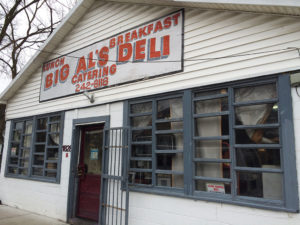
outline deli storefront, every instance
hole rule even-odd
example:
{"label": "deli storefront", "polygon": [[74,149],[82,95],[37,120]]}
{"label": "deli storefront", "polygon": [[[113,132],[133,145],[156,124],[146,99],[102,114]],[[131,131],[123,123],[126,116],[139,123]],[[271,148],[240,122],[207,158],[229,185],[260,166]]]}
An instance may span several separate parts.
{"label": "deli storefront", "polygon": [[298,132],[300,121],[297,111],[300,106],[298,87],[300,83],[299,38],[300,6],[288,11],[290,6],[267,5],[254,8],[246,4],[237,9],[234,4],[206,5],[203,1],[161,4],[154,1],[145,4],[141,1],[131,2],[82,0],[75,8],[0,98],[7,106],[5,139],[0,181],[0,200],[5,204],[73,223],[92,221],[102,225],[179,224],[216,224],[220,225],[261,224],[295,224],[300,223],[298,190],[299,146]]}

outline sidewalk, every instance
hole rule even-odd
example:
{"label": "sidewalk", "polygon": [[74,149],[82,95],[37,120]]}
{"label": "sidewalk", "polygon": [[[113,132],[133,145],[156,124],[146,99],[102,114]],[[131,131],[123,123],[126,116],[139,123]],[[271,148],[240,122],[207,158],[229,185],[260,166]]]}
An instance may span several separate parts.
{"label": "sidewalk", "polygon": [[0,205],[0,225],[65,225],[67,224],[54,219],[39,215],[33,213],[18,209],[10,207],[4,205]]}

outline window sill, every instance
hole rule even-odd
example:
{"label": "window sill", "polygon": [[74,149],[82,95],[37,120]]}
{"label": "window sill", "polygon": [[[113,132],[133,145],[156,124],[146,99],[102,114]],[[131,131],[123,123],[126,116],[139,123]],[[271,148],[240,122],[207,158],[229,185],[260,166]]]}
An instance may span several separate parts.
{"label": "window sill", "polygon": [[223,203],[228,204],[248,207],[252,208],[270,210],[275,211],[279,211],[293,213],[299,213],[299,209],[292,209],[284,207],[282,201],[276,201],[260,199],[247,197],[238,197],[234,201],[230,195],[225,195],[220,198],[216,198],[216,194],[208,193],[201,193],[201,195],[198,193],[194,195],[187,195],[183,193],[182,189],[180,193],[178,190],[166,189],[146,187],[137,187],[129,186],[129,191],[143,193],[152,194],[171,197],[176,197],[194,200],[199,200],[218,203]]}
{"label": "window sill", "polygon": [[5,174],[5,177],[8,178],[18,179],[32,181],[44,182],[47,183],[60,184],[60,181],[55,179],[46,179],[42,177],[32,177],[20,176],[9,174]]}

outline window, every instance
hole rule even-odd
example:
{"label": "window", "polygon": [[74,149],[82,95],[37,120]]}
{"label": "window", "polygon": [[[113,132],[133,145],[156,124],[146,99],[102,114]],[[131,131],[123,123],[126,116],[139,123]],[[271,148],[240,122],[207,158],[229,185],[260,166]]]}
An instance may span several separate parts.
{"label": "window", "polygon": [[127,124],[131,126],[129,182],[132,190],[162,193],[215,201],[273,209],[290,211],[294,212],[298,210],[298,198],[295,161],[294,140],[292,122],[291,100],[289,82],[289,76],[284,75],[267,79],[262,79],[258,81],[248,81],[192,90],[185,90],[175,95],[161,97],[157,96],[140,100],[129,101],[128,108],[129,115]]}
{"label": "window", "polygon": [[7,168],[6,175],[10,177],[14,177],[47,181],[52,182],[59,182],[59,175],[61,155],[62,132],[63,120],[63,114],[52,114],[54,115],[40,116],[12,121],[12,127],[9,147],[8,151]]}

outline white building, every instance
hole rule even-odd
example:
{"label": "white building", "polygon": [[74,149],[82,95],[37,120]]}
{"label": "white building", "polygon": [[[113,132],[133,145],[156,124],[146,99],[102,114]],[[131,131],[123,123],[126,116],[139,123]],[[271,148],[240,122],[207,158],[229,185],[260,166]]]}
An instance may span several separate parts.
{"label": "white building", "polygon": [[220,0],[203,1],[161,0],[81,0],[68,16],[0,97],[1,103],[7,104],[5,140],[0,178],[0,199],[2,203],[65,221],[81,218],[99,220],[99,224],[160,225],[256,225],[291,225],[300,224],[298,186],[300,162],[300,91],[297,87],[300,82],[300,3],[295,0],[276,1]]}

